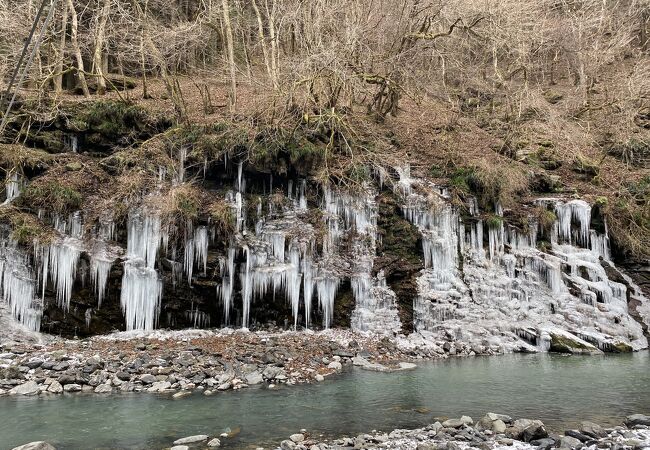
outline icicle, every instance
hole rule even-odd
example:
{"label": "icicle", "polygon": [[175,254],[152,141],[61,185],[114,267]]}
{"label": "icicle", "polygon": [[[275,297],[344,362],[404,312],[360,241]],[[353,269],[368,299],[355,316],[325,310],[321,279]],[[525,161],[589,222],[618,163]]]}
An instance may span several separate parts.
{"label": "icicle", "polygon": [[75,240],[70,238],[66,238],[62,240],[51,244],[49,250],[49,262],[50,274],[56,289],[56,294],[57,304],[66,311],[69,310],[73,287],[76,276],[77,266],[82,249],[78,245],[80,244]]}
{"label": "icicle", "polygon": [[128,228],[127,251],[127,257],[139,257],[146,261],[146,267],[150,268],[154,267],[161,241],[161,224],[159,216],[144,213],[144,217],[137,213],[132,212],[129,215],[127,227]]}
{"label": "icicle", "polygon": [[3,299],[9,306],[12,316],[30,330],[39,332],[43,310],[43,304],[36,296],[36,283],[27,257],[17,247],[15,243],[9,243],[6,239],[0,249],[0,269]]}
{"label": "icicle", "polygon": [[208,232],[207,227],[201,226],[196,228],[194,236],[194,244],[195,246],[194,253],[196,260],[203,268],[203,275],[205,276],[207,273],[207,262],[209,241],[208,236]]}
{"label": "icicle", "polygon": [[235,270],[235,266],[234,262],[236,253],[235,248],[231,245],[227,251],[227,257],[222,269],[222,284],[218,289],[218,295],[220,295],[224,309],[224,320],[227,325],[229,323],[231,308],[232,310]]}
{"label": "icicle", "polygon": [[188,283],[191,284],[192,282],[192,277],[194,261],[194,250],[195,248],[193,239],[189,239],[185,241],[184,248],[184,271],[187,276]]}
{"label": "icicle", "polygon": [[333,318],[334,304],[335,297],[339,287],[340,281],[338,278],[325,277],[316,280],[316,288],[318,296],[319,305],[323,312],[323,327],[327,329],[331,326]]}
{"label": "icicle", "polygon": [[121,300],[122,309],[125,313],[126,327],[127,331],[134,330],[152,330],[156,327],[160,310],[160,305],[162,294],[162,284],[155,269],[147,267],[142,260],[136,259],[124,261],[124,275],[122,283]]}
{"label": "icicle", "polygon": [[6,199],[4,203],[5,205],[10,203],[19,196],[21,192],[23,187],[23,183],[19,174],[14,170],[9,176],[5,182],[6,190]]}
{"label": "icicle", "polygon": [[101,306],[105,293],[109,276],[113,261],[107,259],[103,259],[101,255],[92,254],[91,257],[91,279],[97,295],[98,303],[98,307],[102,307]]}

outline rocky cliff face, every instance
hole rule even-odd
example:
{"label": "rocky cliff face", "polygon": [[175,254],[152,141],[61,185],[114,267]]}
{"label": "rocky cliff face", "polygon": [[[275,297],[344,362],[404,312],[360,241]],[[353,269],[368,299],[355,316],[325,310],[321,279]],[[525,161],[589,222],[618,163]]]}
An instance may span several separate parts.
{"label": "rocky cliff face", "polygon": [[[633,278],[612,262],[607,229],[596,209],[579,199],[541,198],[518,213],[526,219],[513,225],[498,203],[482,212],[472,196],[460,203],[446,188],[411,176],[408,166],[368,168],[368,176],[351,187],[312,178],[310,170],[316,163],[309,154],[295,158],[280,154],[265,166],[230,151],[211,161],[200,159],[188,144],[167,148],[169,164],[156,167],[157,159],[146,160],[148,170],[157,174],[147,190],[91,215],[87,204],[69,202],[67,210],[33,203],[35,183],[43,193],[42,171],[16,166],[6,178],[6,208],[18,207],[5,215],[30,213],[48,231],[48,238],[21,239],[26,220],[9,217],[1,235],[0,262],[3,297],[11,316],[28,328],[55,334],[84,336],[119,330],[226,326],[256,328],[272,323],[288,328],[326,328],[338,326],[388,335],[416,330],[428,339],[503,346],[504,350],[577,352],[626,351],[646,348],[650,304]],[[86,177],[85,167],[99,162],[104,172],[95,182],[107,188],[121,173],[116,168],[131,165],[129,152],[107,152],[106,137],[89,125],[82,134],[50,133],[45,136],[64,140],[73,152],[83,151],[80,142],[92,149],[81,160],[81,169],[67,161],[65,177]],[[179,195],[191,186],[212,200],[203,204]],[[149,128],[136,120],[130,128],[149,134]],[[171,198],[179,211],[172,217],[165,207]]]}

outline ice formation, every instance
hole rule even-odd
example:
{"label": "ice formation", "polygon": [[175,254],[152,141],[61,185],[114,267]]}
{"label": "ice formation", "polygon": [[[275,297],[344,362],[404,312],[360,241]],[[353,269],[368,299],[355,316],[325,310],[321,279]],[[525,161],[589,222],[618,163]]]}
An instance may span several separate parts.
{"label": "ice formation", "polygon": [[[509,350],[525,347],[529,350],[548,350],[553,335],[567,337],[595,350],[610,350],[621,343],[637,349],[647,347],[641,326],[628,313],[626,285],[610,280],[604,267],[609,264],[609,237],[591,228],[591,206],[580,200],[541,199],[538,203],[554,210],[557,218],[550,235],[551,248],[547,253],[537,249],[538,225],[531,221],[528,234],[505,226],[502,220],[492,220],[489,225],[482,220],[475,199],[468,206],[471,218],[463,221],[447,201],[444,191],[404,175],[395,189],[402,193],[405,216],[421,231],[425,266],[418,280],[419,294],[414,303],[415,329],[431,331],[475,343],[495,345]],[[411,186],[416,183],[420,185],[419,191],[428,191],[434,194],[427,197],[415,193]],[[495,205],[495,216],[503,215],[500,205]]]}
{"label": "ice formation", "polygon": [[127,330],[151,330],[156,327],[160,311],[160,304],[162,296],[162,283],[154,267],[162,238],[160,218],[156,214],[144,211],[130,213],[128,220],[127,259],[124,263],[124,272],[121,291],[121,305],[125,315],[126,325]]}

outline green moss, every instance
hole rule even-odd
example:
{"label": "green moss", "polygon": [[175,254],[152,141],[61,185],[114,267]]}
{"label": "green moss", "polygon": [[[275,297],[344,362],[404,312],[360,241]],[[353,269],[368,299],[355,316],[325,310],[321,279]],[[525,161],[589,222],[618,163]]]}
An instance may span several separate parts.
{"label": "green moss", "polygon": [[29,206],[33,209],[43,208],[60,213],[69,212],[76,210],[80,208],[83,200],[82,194],[73,188],[64,185],[54,180],[50,180],[43,182],[29,185],[20,200]]}
{"label": "green moss", "polygon": [[493,215],[489,215],[486,219],[486,223],[487,225],[490,229],[499,228],[503,223],[503,219],[502,217],[495,214],[491,214]]}
{"label": "green moss", "polygon": [[76,124],[78,128],[99,134],[104,137],[117,139],[129,135],[134,131],[141,131],[146,128],[150,119],[145,109],[137,105],[130,103],[110,100],[93,102],[83,111],[77,119]]}
{"label": "green moss", "polygon": [[473,169],[463,168],[459,168],[453,172],[450,178],[450,184],[457,189],[463,193],[468,194],[472,192],[471,186],[475,177],[475,173]]}
{"label": "green moss", "polygon": [[562,335],[551,333],[551,344],[550,351],[554,352],[563,353],[582,353],[592,351],[595,349],[583,343]]}

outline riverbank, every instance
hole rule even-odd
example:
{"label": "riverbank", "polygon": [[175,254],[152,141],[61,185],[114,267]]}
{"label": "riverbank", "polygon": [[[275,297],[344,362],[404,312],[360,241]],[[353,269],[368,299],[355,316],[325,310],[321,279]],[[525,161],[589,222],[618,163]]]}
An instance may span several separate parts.
{"label": "riverbank", "polygon": [[[515,419],[503,414],[489,413],[476,422],[469,416],[449,419],[443,418],[428,426],[416,429],[397,429],[388,433],[376,432],[320,442],[303,433],[294,434],[280,444],[281,450],[323,450],[335,448],[350,448],[359,449],[382,448],[401,450],[457,450],[472,448],[484,450],[501,449],[524,450],[532,449],[545,450],[556,448],[569,450],[585,448],[594,449],[650,449],[650,416],[639,414],[628,416],[621,426],[606,428],[589,421],[583,421],[577,429],[566,430],[561,434],[549,432],[541,420]],[[172,447],[176,450],[186,450],[190,447]]]}
{"label": "riverbank", "polygon": [[455,356],[491,355],[501,353],[498,347],[471,347],[463,343],[453,344],[430,341],[415,333],[408,337],[388,338],[338,329],[319,332],[287,332],[279,330],[258,332],[224,329],[216,331],[201,330],[142,332],[125,332],[83,340],[50,339],[47,343],[9,342],[0,345],[0,395],[41,395],[81,392],[109,393],[114,392],[134,392],[167,393],[182,396],[197,390],[208,396],[217,392],[263,384],[271,388],[279,384],[289,385],[318,382],[352,364],[371,370],[383,371],[406,370],[416,366],[405,361],[417,359],[436,359]]}

